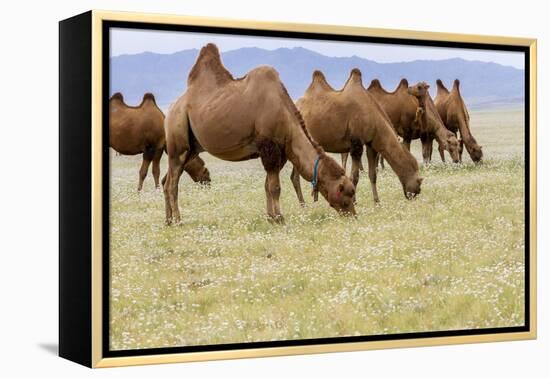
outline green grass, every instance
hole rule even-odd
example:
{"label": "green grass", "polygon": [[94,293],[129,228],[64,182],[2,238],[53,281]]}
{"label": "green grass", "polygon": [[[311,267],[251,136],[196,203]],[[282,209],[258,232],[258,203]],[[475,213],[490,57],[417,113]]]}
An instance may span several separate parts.
{"label": "green grass", "polygon": [[[398,179],[389,168],[380,173],[378,184],[381,205],[373,204],[367,173],[362,174],[358,190],[357,219],[340,218],[323,199],[314,204],[308,194],[306,209],[299,206],[289,179],[291,167],[288,163],[281,176],[282,190],[281,202],[286,224],[282,226],[269,224],[265,215],[264,173],[259,160],[237,163],[224,162],[204,154],[213,179],[211,187],[206,190],[184,176],[180,185],[181,225],[166,227],[164,223],[164,202],[162,192],[153,189],[152,177],[148,176],[142,194],[136,192],[140,157],[112,156],[111,225],[111,349],[123,349],[395,333],[523,325],[524,319],[524,204],[523,119],[520,111],[472,111],[472,131],[484,148],[485,163],[475,167],[466,155],[462,166],[437,163],[421,170],[425,179],[420,197],[413,201],[405,201]],[[419,156],[419,142],[414,142],[414,153]],[[304,193],[309,193],[309,183],[302,182]]]}

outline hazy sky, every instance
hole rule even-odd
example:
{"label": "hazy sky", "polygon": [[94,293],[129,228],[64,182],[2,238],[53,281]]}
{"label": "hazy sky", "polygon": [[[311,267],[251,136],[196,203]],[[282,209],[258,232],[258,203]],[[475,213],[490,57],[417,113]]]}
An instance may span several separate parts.
{"label": "hazy sky", "polygon": [[433,47],[423,47],[351,42],[317,41],[298,39],[245,36],[233,36],[213,34],[165,31],[139,30],[133,29],[111,28],[110,56],[115,56],[123,54],[134,54],[143,52],[170,53],[193,48],[199,49],[209,42],[215,42],[222,52],[245,47],[257,47],[270,50],[285,47],[303,47],[320,53],[327,56],[340,57],[348,57],[354,55],[379,62],[400,62],[418,60],[437,60],[455,58],[492,62],[524,69],[524,55],[520,52],[507,52],[488,50],[482,50]]}

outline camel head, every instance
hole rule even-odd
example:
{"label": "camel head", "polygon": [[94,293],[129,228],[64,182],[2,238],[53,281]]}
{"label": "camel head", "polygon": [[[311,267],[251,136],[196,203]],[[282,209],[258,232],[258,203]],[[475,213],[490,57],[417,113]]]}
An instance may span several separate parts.
{"label": "camel head", "polygon": [[430,86],[425,82],[420,82],[416,84],[408,87],[408,93],[418,98],[422,98],[428,94],[429,94],[428,90]]}
{"label": "camel head", "polygon": [[198,182],[203,185],[210,185],[211,180],[209,172],[209,171],[204,165],[200,171],[196,177],[197,177],[196,182]]}
{"label": "camel head", "polygon": [[322,196],[326,199],[330,206],[343,215],[356,215],[354,204],[355,188],[350,178],[346,176],[343,168],[330,157],[326,155],[321,160],[319,166],[319,175],[317,187]]}
{"label": "camel head", "polygon": [[185,166],[185,171],[189,174],[193,181],[205,185],[209,185],[211,181],[209,171],[206,166],[204,161],[198,156],[189,161]]}
{"label": "camel head", "polygon": [[477,145],[477,142],[476,144],[470,147],[469,149],[467,145],[466,147],[471,158],[474,163],[481,163],[483,155],[482,148],[482,146]]}
{"label": "camel head", "polygon": [[401,162],[402,166],[402,172],[399,176],[400,181],[402,185],[404,194],[407,199],[412,199],[419,195],[421,191],[421,186],[423,178],[419,176],[419,168],[418,163],[415,157],[401,144],[404,154]]}
{"label": "camel head", "polygon": [[449,152],[454,163],[458,163],[460,160],[460,147],[459,142],[455,134],[449,131],[447,131],[445,135],[446,139],[445,141],[446,143],[446,148],[448,152]]}
{"label": "camel head", "polygon": [[405,197],[410,200],[413,199],[420,194],[421,190],[421,186],[423,179],[423,178],[418,176],[418,174],[415,174],[404,182],[403,185],[403,189]]}

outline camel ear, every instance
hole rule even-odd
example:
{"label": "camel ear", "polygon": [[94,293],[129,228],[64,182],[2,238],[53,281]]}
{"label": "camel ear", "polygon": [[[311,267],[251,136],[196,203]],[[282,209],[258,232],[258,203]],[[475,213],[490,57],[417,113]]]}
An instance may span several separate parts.
{"label": "camel ear", "polygon": [[419,177],[417,180],[419,185],[423,182],[424,178],[423,177]]}
{"label": "camel ear", "polygon": [[428,84],[426,84],[425,88],[428,89],[430,88],[430,85]]}

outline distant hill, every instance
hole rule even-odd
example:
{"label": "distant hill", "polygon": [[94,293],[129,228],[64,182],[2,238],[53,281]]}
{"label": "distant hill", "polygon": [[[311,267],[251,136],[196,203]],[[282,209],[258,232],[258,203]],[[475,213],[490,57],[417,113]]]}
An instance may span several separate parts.
{"label": "distant hill", "polygon": [[[297,47],[268,50],[257,48],[243,48],[222,53],[223,63],[235,77],[243,76],[251,69],[259,65],[270,65],[276,69],[292,97],[296,100],[301,96],[311,81],[311,73],[317,69],[323,71],[333,87],[340,88],[347,78],[351,69],[357,66],[362,72],[365,87],[375,78],[379,78],[387,90],[393,90],[403,76],[412,83],[423,80],[432,85],[431,91],[435,96],[435,80],[440,77],[449,88],[455,78],[461,79],[461,91],[469,105],[478,106],[484,105],[522,102],[524,90],[524,71],[508,66],[478,61],[469,61],[457,58],[444,60],[421,60],[397,63],[380,63],[355,56],[349,57],[329,57],[304,48]],[[198,55],[198,49],[191,49],[169,54],[160,54],[148,52],[131,55],[122,55],[111,58],[111,93],[122,92],[127,102],[131,104],[139,103],[145,91],[154,93],[159,104],[164,106],[172,102],[184,92],[188,74]]]}

